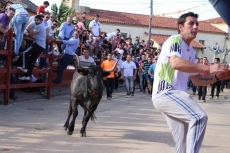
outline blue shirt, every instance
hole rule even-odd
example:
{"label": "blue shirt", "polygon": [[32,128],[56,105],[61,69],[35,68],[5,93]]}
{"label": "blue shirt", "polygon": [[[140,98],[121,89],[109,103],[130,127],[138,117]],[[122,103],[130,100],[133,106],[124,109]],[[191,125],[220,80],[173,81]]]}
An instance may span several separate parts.
{"label": "blue shirt", "polygon": [[154,75],[154,73],[156,65],[154,62],[150,67],[149,70],[152,75]]}
{"label": "blue shirt", "polygon": [[10,22],[10,18],[5,14],[7,13],[1,13],[0,16],[0,24],[2,24],[2,29],[4,29],[8,26]]}
{"label": "blue shirt", "polygon": [[11,8],[15,9],[15,16],[20,15],[29,15],[27,11],[22,5],[18,4],[11,4],[9,8]]}
{"label": "blue shirt", "polygon": [[62,40],[62,41],[66,46],[64,52],[64,53],[70,55],[74,55],[77,48],[78,48],[80,41],[80,39],[78,38],[73,38],[75,37],[72,38],[68,40]]}
{"label": "blue shirt", "polygon": [[62,23],[60,27],[60,31],[58,37],[59,37],[63,40],[67,40],[71,38],[73,35],[74,29],[74,25],[72,24],[68,25],[67,22],[63,22],[65,23]]}
{"label": "blue shirt", "polygon": [[37,31],[37,34],[35,36],[35,41],[37,44],[38,45],[43,48],[45,49],[46,43],[46,33],[45,26],[44,28],[42,24],[38,24],[40,25],[35,25],[35,31]]}

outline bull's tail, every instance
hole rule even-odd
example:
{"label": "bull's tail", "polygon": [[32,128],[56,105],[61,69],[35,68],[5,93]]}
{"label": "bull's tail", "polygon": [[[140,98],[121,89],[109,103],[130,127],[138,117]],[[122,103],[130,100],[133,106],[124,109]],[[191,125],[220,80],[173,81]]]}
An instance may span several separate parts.
{"label": "bull's tail", "polygon": [[90,117],[91,121],[95,123],[96,119],[97,119],[95,113],[94,111]]}

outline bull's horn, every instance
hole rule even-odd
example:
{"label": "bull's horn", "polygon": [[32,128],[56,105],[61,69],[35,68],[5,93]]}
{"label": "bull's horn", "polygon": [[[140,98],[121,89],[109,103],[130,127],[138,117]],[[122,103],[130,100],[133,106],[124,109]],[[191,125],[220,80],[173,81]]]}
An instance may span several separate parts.
{"label": "bull's horn", "polygon": [[80,61],[78,56],[76,56],[75,67],[76,69],[80,69],[81,68]]}
{"label": "bull's horn", "polygon": [[110,69],[106,69],[108,70],[103,69],[104,72],[112,72],[115,68],[119,60],[117,61],[116,62],[112,68]]}

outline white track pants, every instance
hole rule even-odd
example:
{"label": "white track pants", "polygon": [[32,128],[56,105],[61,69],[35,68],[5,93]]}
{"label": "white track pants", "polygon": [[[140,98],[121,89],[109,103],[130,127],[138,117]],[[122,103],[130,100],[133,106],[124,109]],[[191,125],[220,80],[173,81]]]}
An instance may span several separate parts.
{"label": "white track pants", "polygon": [[205,112],[201,109],[197,103],[193,101],[192,97],[187,93],[183,91],[176,90],[172,90],[170,91],[169,91],[157,98],[153,99],[153,103],[156,109],[162,112],[165,116],[168,125],[173,136],[174,140],[176,144],[176,153],[198,153],[200,149],[203,139],[205,132],[208,117],[207,116]]}

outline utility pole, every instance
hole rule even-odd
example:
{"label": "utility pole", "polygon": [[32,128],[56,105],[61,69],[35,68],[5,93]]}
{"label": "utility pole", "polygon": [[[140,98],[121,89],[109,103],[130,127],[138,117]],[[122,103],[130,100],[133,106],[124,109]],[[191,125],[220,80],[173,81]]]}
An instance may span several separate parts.
{"label": "utility pole", "polygon": [[148,41],[150,42],[151,38],[151,29],[152,25],[153,11],[153,0],[150,0],[150,11],[149,24],[149,37]]}

